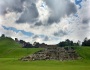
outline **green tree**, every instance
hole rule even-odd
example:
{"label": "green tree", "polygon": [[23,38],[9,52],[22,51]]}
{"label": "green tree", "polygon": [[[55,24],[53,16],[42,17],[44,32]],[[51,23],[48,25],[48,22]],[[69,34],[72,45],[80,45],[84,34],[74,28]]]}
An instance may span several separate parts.
{"label": "green tree", "polygon": [[5,34],[3,34],[2,33],[1,38],[4,38],[5,36]]}

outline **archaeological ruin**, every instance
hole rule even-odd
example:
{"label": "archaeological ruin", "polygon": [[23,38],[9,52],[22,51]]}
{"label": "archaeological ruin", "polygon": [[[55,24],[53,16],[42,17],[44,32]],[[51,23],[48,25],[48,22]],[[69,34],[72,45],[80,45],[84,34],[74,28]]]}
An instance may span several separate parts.
{"label": "archaeological ruin", "polygon": [[34,53],[34,54],[26,56],[26,57],[21,58],[21,60],[25,61],[34,60],[63,60],[61,61],[66,60],[73,60],[78,59],[79,56],[77,54],[74,48],[70,47],[65,47],[67,48],[63,47],[52,46],[48,46],[42,50],[39,51]]}

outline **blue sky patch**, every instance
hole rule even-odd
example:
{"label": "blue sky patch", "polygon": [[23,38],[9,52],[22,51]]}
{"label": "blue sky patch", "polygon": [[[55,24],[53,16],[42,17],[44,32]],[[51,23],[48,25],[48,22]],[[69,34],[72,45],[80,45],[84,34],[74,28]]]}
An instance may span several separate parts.
{"label": "blue sky patch", "polygon": [[79,9],[83,8],[82,7],[81,2],[83,1],[81,0],[75,0],[75,4],[78,5],[79,5]]}
{"label": "blue sky patch", "polygon": [[6,30],[11,30],[17,33],[20,32],[22,32],[24,35],[29,36],[33,36],[35,34],[31,32],[27,32],[23,30],[19,30],[13,27],[11,27],[1,26]]}

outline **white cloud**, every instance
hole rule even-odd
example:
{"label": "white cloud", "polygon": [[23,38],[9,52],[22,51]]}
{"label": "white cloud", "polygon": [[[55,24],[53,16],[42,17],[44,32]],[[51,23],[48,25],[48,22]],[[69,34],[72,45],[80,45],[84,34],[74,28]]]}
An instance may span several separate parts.
{"label": "white cloud", "polygon": [[[73,14],[72,14],[69,16],[66,15],[66,16],[62,18],[60,22],[54,23],[53,24],[48,26],[44,24],[47,24],[47,21],[50,15],[50,10],[48,6],[46,4],[45,8],[41,7],[41,6],[43,2],[42,0],[38,0],[37,4],[36,2],[36,6],[37,8],[39,13],[39,17],[38,19],[43,22],[41,23],[44,25],[40,26],[34,26],[34,23],[23,23],[19,24],[18,22],[18,24],[15,22],[19,17],[21,14],[21,13],[12,12],[8,12],[6,15],[2,16],[0,16],[0,34],[4,34],[3,33],[14,38],[22,39],[26,41],[28,41],[32,43],[35,41],[42,43],[43,42],[50,44],[54,44],[60,42],[58,41],[62,41],[68,38],[71,40],[75,41],[75,42],[79,40],[83,41],[82,40],[86,37],[89,37],[90,39],[90,21],[89,24],[82,24],[82,20],[87,17],[88,18],[90,19],[90,14],[89,16],[90,8],[90,1],[83,3],[83,5],[82,9],[78,10],[78,17],[73,16]],[[23,30],[25,31],[34,33],[36,35],[44,35],[49,37],[50,38],[46,41],[44,41],[44,36],[43,38],[39,37],[38,37],[35,39],[34,40],[32,35],[32,37],[29,37],[25,35],[20,32],[18,33],[13,32],[12,30],[8,30],[8,31],[3,29],[1,25],[3,25],[7,27],[13,27],[19,30]],[[68,34],[61,36],[54,36],[55,31],[56,32],[60,32],[60,30],[64,31]]]}
{"label": "white cloud", "polygon": [[[50,10],[46,4],[45,3],[45,2],[42,1],[44,0],[38,0],[38,2],[36,4],[39,14],[39,18],[38,19],[43,22],[43,24],[47,21],[49,16],[50,16]],[[44,4],[44,8],[43,6],[43,2]]]}
{"label": "white cloud", "polygon": [[69,0],[73,3],[76,1],[74,0]]}

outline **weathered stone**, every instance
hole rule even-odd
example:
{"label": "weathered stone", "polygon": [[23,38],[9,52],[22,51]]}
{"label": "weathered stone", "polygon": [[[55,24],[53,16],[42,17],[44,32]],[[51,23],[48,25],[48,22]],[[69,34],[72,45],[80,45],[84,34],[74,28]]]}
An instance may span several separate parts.
{"label": "weathered stone", "polygon": [[64,47],[48,47],[43,50],[39,50],[41,51],[36,52],[33,54],[29,56],[27,56],[23,58],[20,59],[25,61],[29,60],[63,60],[61,61],[66,60],[73,60],[78,59],[78,55],[76,54],[75,50],[69,47],[67,51]]}

